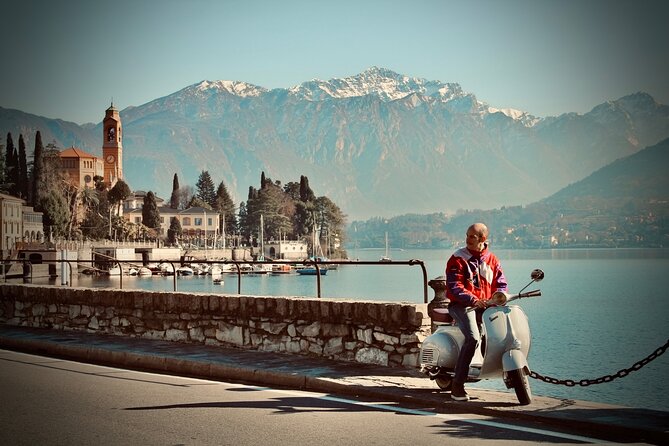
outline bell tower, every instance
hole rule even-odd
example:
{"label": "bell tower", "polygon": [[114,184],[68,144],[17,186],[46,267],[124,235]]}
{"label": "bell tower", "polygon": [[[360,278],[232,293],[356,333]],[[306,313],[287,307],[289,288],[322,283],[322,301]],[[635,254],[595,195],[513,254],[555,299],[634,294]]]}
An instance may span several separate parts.
{"label": "bell tower", "polygon": [[119,179],[123,179],[122,160],[122,126],[118,110],[114,107],[112,102],[110,106],[105,113],[105,117],[103,121],[103,163],[104,181],[108,184],[110,188],[114,186]]}

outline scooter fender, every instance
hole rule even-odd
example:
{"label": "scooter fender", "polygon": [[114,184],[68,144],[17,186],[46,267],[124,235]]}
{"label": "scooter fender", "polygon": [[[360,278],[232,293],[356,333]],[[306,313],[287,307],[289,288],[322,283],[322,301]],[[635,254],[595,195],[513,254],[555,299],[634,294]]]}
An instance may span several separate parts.
{"label": "scooter fender", "polygon": [[504,353],[502,357],[503,368],[504,372],[508,372],[514,370],[522,369],[524,373],[529,375],[530,371],[526,356],[521,350],[513,349]]}

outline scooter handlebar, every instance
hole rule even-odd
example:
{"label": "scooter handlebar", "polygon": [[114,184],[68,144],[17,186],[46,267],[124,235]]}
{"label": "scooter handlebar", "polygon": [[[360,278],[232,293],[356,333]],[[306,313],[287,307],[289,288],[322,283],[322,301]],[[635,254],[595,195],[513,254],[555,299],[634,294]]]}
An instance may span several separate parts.
{"label": "scooter handlebar", "polygon": [[539,290],[535,290],[525,293],[520,293],[522,294],[518,297],[536,297],[541,296],[541,291]]}

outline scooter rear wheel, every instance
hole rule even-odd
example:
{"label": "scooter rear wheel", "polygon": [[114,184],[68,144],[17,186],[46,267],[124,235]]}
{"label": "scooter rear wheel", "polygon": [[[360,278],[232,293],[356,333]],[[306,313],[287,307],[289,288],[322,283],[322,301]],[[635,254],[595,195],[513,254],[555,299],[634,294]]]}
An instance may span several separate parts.
{"label": "scooter rear wheel", "polygon": [[452,386],[452,379],[450,376],[442,375],[440,376],[434,378],[434,379],[439,388],[443,390],[450,391]]}
{"label": "scooter rear wheel", "polygon": [[518,400],[521,405],[529,405],[532,400],[532,395],[528,377],[522,369],[517,369],[508,372],[508,378],[510,385],[514,390],[516,394]]}

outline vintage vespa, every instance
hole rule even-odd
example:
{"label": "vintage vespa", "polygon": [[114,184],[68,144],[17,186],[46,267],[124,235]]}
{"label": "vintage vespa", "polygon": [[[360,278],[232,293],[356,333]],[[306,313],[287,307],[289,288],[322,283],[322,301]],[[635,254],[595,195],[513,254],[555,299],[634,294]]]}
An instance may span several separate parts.
{"label": "vintage vespa", "polygon": [[[521,405],[531,404],[532,395],[528,378],[530,371],[527,360],[529,354],[531,341],[528,318],[519,306],[507,304],[519,298],[541,296],[540,290],[522,292],[532,283],[541,281],[544,277],[544,271],[537,269],[531,272],[531,281],[518,294],[509,294],[502,292],[495,292],[489,301],[492,305],[483,312],[481,332],[482,340],[472,360],[467,381],[476,382],[482,379],[502,378],[508,388],[513,388]],[[421,371],[436,382],[441,389],[450,390],[457,360],[464,338],[459,328],[451,323],[443,323],[422,344],[420,355]],[[432,311],[437,315],[446,316],[447,308],[437,308]]]}

